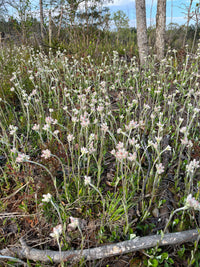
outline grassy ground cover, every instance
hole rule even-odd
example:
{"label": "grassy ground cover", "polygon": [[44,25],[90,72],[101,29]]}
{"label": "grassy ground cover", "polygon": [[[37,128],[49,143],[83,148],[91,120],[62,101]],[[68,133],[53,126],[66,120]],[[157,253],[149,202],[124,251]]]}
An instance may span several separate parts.
{"label": "grassy ground cover", "polygon": [[[200,110],[199,71],[200,47],[193,56],[188,53],[182,62],[178,61],[175,50],[167,52],[166,58],[158,64],[150,56],[148,68],[144,69],[139,68],[136,58],[129,60],[125,57],[121,58],[114,50],[112,55],[102,54],[101,63],[97,64],[90,56],[78,59],[68,56],[58,50],[55,54],[51,51],[47,54],[24,46],[0,49],[0,175],[0,249],[10,246],[19,245],[19,240],[22,236],[29,246],[42,249],[62,250],[92,248],[102,245],[159,233],[174,232],[199,228],[200,195],[199,169],[200,146],[199,141],[200,133],[199,114]],[[112,266],[117,263],[133,266],[199,266],[199,243],[183,244],[175,247],[155,248],[125,256],[93,262],[79,261],[76,266]],[[47,266],[39,262],[26,262],[30,266]],[[70,263],[61,263],[65,266]]]}

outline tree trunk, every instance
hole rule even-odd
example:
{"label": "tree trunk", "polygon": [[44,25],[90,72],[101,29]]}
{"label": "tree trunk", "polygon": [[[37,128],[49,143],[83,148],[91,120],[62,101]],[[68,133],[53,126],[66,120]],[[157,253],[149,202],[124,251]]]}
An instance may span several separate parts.
{"label": "tree trunk", "polygon": [[197,35],[198,28],[199,24],[199,7],[197,4],[195,11],[195,31],[194,35],[193,40],[191,51],[192,54],[193,52],[193,50],[194,48]]}
{"label": "tree trunk", "polygon": [[25,21],[23,21],[21,22],[22,26],[22,43],[25,44],[27,43],[27,39],[26,36],[27,38],[26,33]]}
{"label": "tree trunk", "polygon": [[49,10],[49,44],[50,48],[52,44],[52,23],[51,10]]}
{"label": "tree trunk", "polygon": [[85,3],[85,7],[86,21],[86,25],[87,29],[86,32],[87,30],[86,35],[86,44],[88,48],[89,44],[89,22],[88,7],[88,0],[86,0]]}
{"label": "tree trunk", "polygon": [[191,11],[193,0],[190,0],[190,4],[188,8],[186,9],[188,10],[187,13],[187,21],[186,30],[183,42],[182,48],[186,47],[185,46],[187,36],[189,24],[191,19],[192,19]]}
{"label": "tree trunk", "polygon": [[146,11],[145,0],[136,0],[136,12],[137,30],[137,43],[138,45],[140,62],[141,66],[145,65],[149,52],[147,34],[146,15]]}
{"label": "tree trunk", "polygon": [[43,0],[41,0],[39,1],[40,9],[40,20],[41,34],[42,39],[44,39],[44,22],[43,7]]}
{"label": "tree trunk", "polygon": [[60,38],[60,34],[62,22],[63,14],[63,6],[61,6],[60,16],[59,25],[58,32],[58,36],[57,34],[58,40]]}
{"label": "tree trunk", "polygon": [[156,51],[157,59],[160,60],[164,58],[165,41],[165,37],[166,19],[166,0],[158,0],[157,5],[156,23]]}

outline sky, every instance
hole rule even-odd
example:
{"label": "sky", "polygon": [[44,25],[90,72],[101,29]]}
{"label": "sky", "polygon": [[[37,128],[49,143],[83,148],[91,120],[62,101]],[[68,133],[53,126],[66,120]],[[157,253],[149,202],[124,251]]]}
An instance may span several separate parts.
{"label": "sky", "polygon": [[[171,23],[176,23],[180,25],[186,23],[187,19],[187,8],[190,4],[190,0],[167,0],[167,5],[166,20],[167,24]],[[120,10],[124,11],[129,18],[129,25],[132,27],[136,27],[136,17],[135,4],[135,0],[114,0],[112,4],[111,3],[107,5],[110,9],[112,14],[113,13],[119,10]],[[157,0],[146,0],[147,26],[151,26],[155,25],[156,21],[156,10]],[[200,0],[193,0],[193,11],[197,3],[200,3]],[[194,20],[192,23],[195,24]]]}
{"label": "sky", "polygon": [[[172,22],[172,23],[176,23],[180,25],[186,23],[187,19],[187,8],[189,5],[191,0],[167,0],[167,10],[166,14],[167,20],[167,25]],[[113,3],[106,4],[110,9],[111,14],[119,10],[121,10],[125,12],[129,19],[129,23],[130,27],[136,27],[136,17],[135,4],[135,0],[113,0]],[[156,21],[156,12],[157,0],[146,0],[147,25],[147,26],[151,26],[155,25]],[[32,5],[36,7],[33,8],[37,11],[39,3],[39,0],[31,0]],[[193,0],[193,11],[197,3],[200,3],[200,0]],[[15,13],[15,11],[11,9],[11,13]],[[37,12],[37,17],[39,13],[40,12]],[[192,23],[195,24],[194,20]]]}

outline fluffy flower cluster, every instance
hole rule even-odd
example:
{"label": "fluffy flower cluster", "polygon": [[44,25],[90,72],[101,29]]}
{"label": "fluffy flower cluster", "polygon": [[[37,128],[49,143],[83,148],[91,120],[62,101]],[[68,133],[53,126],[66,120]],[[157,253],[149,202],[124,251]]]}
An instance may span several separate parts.
{"label": "fluffy flower cluster", "polygon": [[200,205],[199,201],[197,201],[194,197],[193,198],[191,194],[189,194],[186,200],[186,202],[185,206],[189,208],[194,208],[196,210],[200,210]]}
{"label": "fluffy flower cluster", "polygon": [[19,153],[16,159],[16,162],[19,163],[27,161],[30,159],[30,156],[27,155],[23,153]]}
{"label": "fluffy flower cluster", "polygon": [[102,123],[101,126],[101,131],[105,134],[108,130],[109,129],[106,122],[104,123]]}
{"label": "fluffy flower cluster", "polygon": [[160,174],[162,174],[164,171],[164,165],[163,167],[162,163],[158,164],[156,164],[157,173]]}
{"label": "fluffy flower cluster", "polygon": [[69,143],[71,142],[76,138],[72,135],[74,134],[68,134],[67,137],[67,139]]}
{"label": "fluffy flower cluster", "polygon": [[188,135],[189,133],[187,127],[182,127],[180,130],[180,132],[184,134],[184,136],[181,140],[181,142],[182,144],[187,146],[188,147],[192,147],[193,145],[192,141],[190,140],[188,140]]}
{"label": "fluffy flower cluster", "polygon": [[71,223],[69,225],[68,223],[67,230],[70,231],[75,230],[78,226],[79,228],[79,218],[76,218],[71,216],[70,219]]}
{"label": "fluffy flower cluster", "polygon": [[43,197],[42,202],[50,202],[52,198],[52,195],[49,193],[45,194],[43,194]]}
{"label": "fluffy flower cluster", "polygon": [[48,149],[44,150],[43,149],[41,157],[45,157],[43,158],[47,159],[50,157],[51,157],[51,151]]}
{"label": "fluffy flower cluster", "polygon": [[18,127],[13,125],[9,125],[10,133],[10,135],[14,135],[18,129]]}
{"label": "fluffy flower cluster", "polygon": [[195,159],[192,161],[187,165],[186,164],[186,169],[188,173],[194,173],[195,169],[199,168],[200,167],[199,162],[200,161],[198,161]]}
{"label": "fluffy flower cluster", "polygon": [[91,184],[91,177],[89,176],[84,176],[84,184],[87,185]]}
{"label": "fluffy flower cluster", "polygon": [[49,116],[50,117],[46,117],[45,120],[45,122],[48,124],[56,124],[57,122],[56,118],[55,120]]}
{"label": "fluffy flower cluster", "polygon": [[121,142],[120,142],[116,145],[116,149],[118,150],[113,149],[111,152],[111,154],[112,154],[120,161],[126,159],[128,156],[128,151],[126,151],[125,147],[124,149],[124,144]]}
{"label": "fluffy flower cluster", "polygon": [[37,131],[39,131],[40,127],[40,125],[38,124],[34,124],[32,128],[32,130]]}
{"label": "fluffy flower cluster", "polygon": [[130,121],[128,125],[125,125],[126,130],[130,131],[130,130],[138,128],[139,126],[138,122],[131,120],[133,121]]}
{"label": "fluffy flower cluster", "polygon": [[53,232],[51,233],[50,234],[51,237],[58,239],[62,232],[62,225],[60,224],[58,225],[53,228]]}
{"label": "fluffy flower cluster", "polygon": [[114,148],[111,152],[111,154],[113,154],[116,158],[117,160],[121,161],[127,159],[130,161],[135,161],[137,156],[136,152],[135,151],[132,155],[132,153],[128,153],[128,152],[125,148],[123,143],[121,142],[119,142],[116,146],[116,151]]}
{"label": "fluffy flower cluster", "polygon": [[84,115],[80,116],[80,122],[82,127],[88,127],[90,123],[90,121],[88,117],[88,113],[86,112],[85,111]]}

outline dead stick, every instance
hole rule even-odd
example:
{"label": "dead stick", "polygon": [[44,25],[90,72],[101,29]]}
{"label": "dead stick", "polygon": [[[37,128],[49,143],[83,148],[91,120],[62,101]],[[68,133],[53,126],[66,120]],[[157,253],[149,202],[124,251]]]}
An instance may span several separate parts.
{"label": "dead stick", "polygon": [[59,263],[60,261],[75,260],[85,258],[85,260],[90,260],[101,259],[127,253],[149,248],[156,246],[160,241],[159,246],[174,245],[179,243],[190,242],[197,240],[199,233],[197,229],[167,234],[161,239],[161,235],[157,235],[142,237],[138,237],[132,240],[125,241],[110,245],[107,245],[89,249],[79,250],[62,251],[60,259],[60,251],[45,250],[41,250],[32,248],[26,245],[26,244],[22,239],[20,240],[22,247],[18,248],[13,247],[0,250],[0,254],[5,256],[13,256],[18,257],[22,259],[24,258],[35,261],[50,262],[50,257],[54,263]]}

